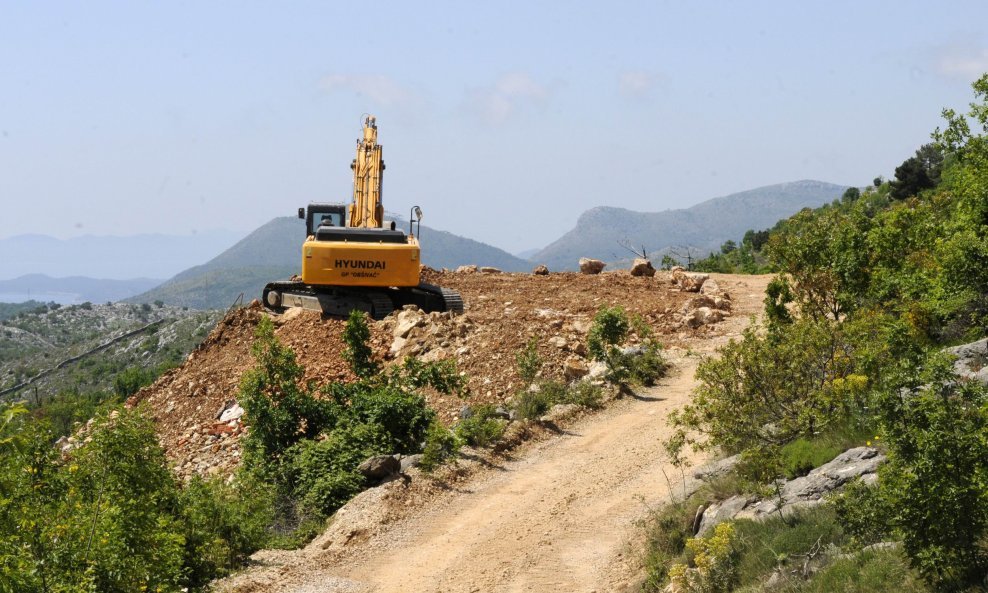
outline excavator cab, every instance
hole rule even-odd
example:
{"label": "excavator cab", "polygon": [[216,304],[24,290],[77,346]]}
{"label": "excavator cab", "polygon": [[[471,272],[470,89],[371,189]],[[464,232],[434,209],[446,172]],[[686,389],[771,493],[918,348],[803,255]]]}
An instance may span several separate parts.
{"label": "excavator cab", "polygon": [[314,236],[320,227],[346,227],[346,205],[333,203],[313,203],[307,208],[299,208],[298,211],[299,218],[306,220],[306,237]]}

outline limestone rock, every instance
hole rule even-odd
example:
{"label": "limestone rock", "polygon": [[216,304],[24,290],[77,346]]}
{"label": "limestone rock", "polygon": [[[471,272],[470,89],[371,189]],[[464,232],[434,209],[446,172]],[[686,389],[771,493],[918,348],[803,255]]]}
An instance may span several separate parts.
{"label": "limestone rock", "polygon": [[701,294],[714,296],[720,294],[721,290],[718,284],[715,280],[708,278],[703,283],[700,289]]}
{"label": "limestone rock", "polygon": [[532,275],[547,275],[550,273],[548,267],[544,265],[537,265],[532,271]]}
{"label": "limestone rock", "polygon": [[594,275],[599,274],[602,272],[606,265],[603,261],[589,258],[581,258],[579,261],[579,266],[581,274]]}
{"label": "limestone rock", "polygon": [[401,471],[401,463],[394,455],[379,455],[367,459],[358,466],[357,471],[369,479],[374,480],[380,480],[388,477]]}
{"label": "limestone rock", "polygon": [[551,345],[561,349],[565,348],[567,344],[566,339],[560,336],[553,336],[548,339],[548,343]]}
{"label": "limestone rock", "polygon": [[563,373],[566,379],[572,381],[588,375],[590,370],[586,362],[579,358],[572,357],[565,361],[563,367]]}
{"label": "limestone rock", "polygon": [[709,274],[701,273],[687,272],[681,268],[677,267],[672,269],[672,281],[682,290],[688,292],[699,292],[704,284],[709,278]]}
{"label": "limestone rock", "polygon": [[478,267],[475,265],[463,265],[456,268],[455,273],[474,273],[478,272]]}
{"label": "limestone rock", "polygon": [[495,267],[483,266],[479,268],[479,273],[490,274],[501,274],[503,271]]}
{"label": "limestone rock", "polygon": [[961,377],[978,381],[988,386],[988,338],[974,342],[946,349],[947,352],[957,357],[954,366],[954,373]]}
{"label": "limestone rock", "polygon": [[706,325],[716,323],[723,320],[724,316],[722,311],[716,309],[712,309],[708,307],[701,307],[694,310],[685,316],[684,323],[686,326],[694,329]]}
{"label": "limestone rock", "polygon": [[629,273],[634,276],[654,277],[656,271],[652,264],[648,259],[636,258],[633,263]]}
{"label": "limestone rock", "polygon": [[398,314],[393,334],[395,338],[408,338],[410,333],[415,328],[425,326],[425,318],[418,311],[412,310],[403,310]]}
{"label": "limestone rock", "polygon": [[581,407],[577,404],[555,404],[546,414],[539,418],[540,422],[549,423],[555,423],[571,417],[579,413]]}
{"label": "limestone rock", "polygon": [[866,484],[873,483],[877,478],[877,469],[885,461],[885,457],[876,449],[869,447],[857,447],[844,452],[829,462],[813,470],[805,476],[784,482],[780,487],[781,496],[758,500],[749,497],[735,496],[717,504],[713,504],[704,512],[699,531],[700,535],[708,531],[719,522],[735,518],[763,519],[780,512],[785,513],[794,509],[818,505],[822,503],[826,495],[838,489],[856,478],[861,478]]}

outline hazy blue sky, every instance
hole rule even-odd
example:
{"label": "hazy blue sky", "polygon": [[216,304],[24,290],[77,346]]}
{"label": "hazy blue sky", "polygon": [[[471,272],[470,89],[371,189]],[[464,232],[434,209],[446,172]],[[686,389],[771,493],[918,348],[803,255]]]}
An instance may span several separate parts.
{"label": "hazy blue sky", "polygon": [[161,2],[0,2],[0,237],[35,232],[67,237],[83,234],[185,233],[214,227],[248,231],[309,201],[349,199],[351,155],[364,112],[377,114],[386,163],[385,207],[404,214],[415,203],[423,207],[426,223],[515,251],[544,245],[573,226],[580,212],[600,204],[652,211],[688,206],[708,198],[769,184],[806,178],[861,186],[893,169],[929,138],[943,106],[965,107],[972,98],[969,83],[988,67],[988,2],[965,2],[453,2]]}

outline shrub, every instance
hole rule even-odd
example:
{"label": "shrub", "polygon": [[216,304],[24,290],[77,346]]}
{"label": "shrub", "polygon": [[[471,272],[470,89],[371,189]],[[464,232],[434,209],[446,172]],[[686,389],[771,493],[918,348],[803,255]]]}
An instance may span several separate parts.
{"label": "shrub", "polygon": [[345,345],[343,352],[343,357],[349,364],[354,374],[362,378],[367,378],[378,372],[379,366],[373,359],[373,352],[369,345],[370,332],[365,312],[354,309],[350,314],[345,325],[342,337]]}
{"label": "shrub", "polygon": [[268,539],[268,527],[273,517],[274,494],[270,487],[258,482],[247,482],[242,475],[239,481],[229,485],[217,479],[207,481],[195,476],[182,490],[179,499],[183,529],[185,574],[191,587],[206,586],[211,580],[229,574],[233,568],[243,565],[251,554],[265,544]]}
{"label": "shrub", "polygon": [[443,426],[436,420],[430,426],[426,434],[426,438],[420,467],[426,472],[431,472],[443,463],[457,455],[460,448],[460,441],[453,432]]}
{"label": "shrub", "polygon": [[629,321],[623,308],[619,306],[611,307],[602,307],[595,316],[588,334],[588,351],[594,360],[607,362],[607,356],[611,350],[624,341],[629,331]]}
{"label": "shrub", "polygon": [[734,528],[730,523],[721,523],[715,527],[713,534],[706,538],[692,538],[686,542],[686,547],[692,555],[692,563],[696,568],[690,569],[686,564],[677,564],[669,570],[670,579],[678,591],[689,593],[729,593],[738,580],[738,562],[737,538]]}
{"label": "shrub", "polygon": [[272,462],[284,451],[301,439],[315,437],[325,428],[333,425],[336,419],[330,404],[315,399],[311,389],[299,387],[305,371],[297,362],[293,351],[279,342],[274,335],[274,326],[268,317],[262,317],[255,332],[256,341],[250,348],[258,364],[243,375],[238,400],[245,410],[250,429],[244,439],[245,463],[256,465]]}
{"label": "shrub", "polygon": [[894,512],[890,507],[880,488],[867,486],[859,480],[854,480],[828,499],[852,545],[861,547],[880,542],[891,534],[890,520]]}
{"label": "shrub", "polygon": [[602,403],[603,391],[601,387],[588,381],[577,381],[569,386],[566,392],[563,403],[572,403],[593,409],[601,407]]}
{"label": "shrub", "polygon": [[[800,436],[813,434],[845,419],[850,413],[861,409],[867,378],[854,373],[855,367],[851,358],[852,346],[833,322],[801,320],[789,325],[786,330],[765,335],[752,326],[745,331],[741,341],[732,341],[719,351],[720,357],[703,360],[695,373],[700,384],[696,389],[691,403],[671,415],[671,421],[680,431],[679,445],[689,442],[696,447],[722,447],[731,452],[779,447]],[[701,433],[702,439],[687,435],[693,431]]]}
{"label": "shrub", "polygon": [[458,439],[471,446],[480,447],[485,447],[497,441],[504,433],[506,426],[505,422],[495,416],[495,408],[488,403],[477,408],[470,417],[460,421],[456,426],[455,433]]}
{"label": "shrub", "polygon": [[542,362],[539,356],[537,346],[538,346],[537,337],[533,335],[526,344],[525,348],[516,354],[516,359],[519,375],[525,384],[531,384],[535,379],[542,367]]}
{"label": "shrub", "polygon": [[902,535],[905,550],[911,561],[930,584],[939,589],[957,589],[981,580],[988,566],[988,550],[984,546],[988,533],[988,441],[985,428],[988,424],[988,387],[975,382],[956,382],[949,362],[941,356],[930,358],[923,372],[917,375],[910,373],[902,380],[903,387],[886,391],[880,401],[880,410],[889,459],[880,471],[881,497],[887,499],[893,525]]}
{"label": "shrub", "polygon": [[540,390],[535,391],[527,390],[517,393],[512,403],[517,417],[521,419],[529,419],[533,420],[538,418],[545,414],[554,403],[550,396],[547,392]]}
{"label": "shrub", "polygon": [[462,398],[469,396],[468,378],[465,374],[458,371],[455,359],[445,359],[433,362],[425,363],[413,356],[408,356],[404,361],[401,367],[393,368],[387,380],[390,383],[400,386],[404,389],[417,389],[425,387],[431,387],[443,394],[454,394]]}

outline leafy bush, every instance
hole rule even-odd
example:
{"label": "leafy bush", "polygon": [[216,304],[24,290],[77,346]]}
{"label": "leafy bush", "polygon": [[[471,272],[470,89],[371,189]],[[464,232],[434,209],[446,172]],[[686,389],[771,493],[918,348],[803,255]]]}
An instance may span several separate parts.
{"label": "leafy bush", "polygon": [[670,580],[678,591],[686,593],[730,593],[737,581],[738,542],[734,527],[729,523],[721,523],[715,527],[713,534],[705,538],[691,538],[685,544],[692,557],[691,564],[696,568],[691,568],[685,564],[674,565],[669,571]]}
{"label": "leafy bush", "polygon": [[860,479],[846,485],[828,500],[835,512],[852,545],[861,547],[880,542],[891,535],[893,510],[889,506],[889,502],[880,488],[867,486]]}
{"label": "leafy bush", "polygon": [[545,414],[557,401],[552,391],[545,388],[555,384],[551,382],[547,382],[539,385],[537,390],[527,390],[517,393],[512,402],[517,417],[523,419],[529,419],[533,420],[538,418]]}
{"label": "leafy bush", "polygon": [[531,384],[535,379],[542,367],[542,361],[539,356],[537,347],[538,343],[536,336],[532,336],[526,344],[525,348],[516,354],[516,359],[519,375],[525,384]]}
{"label": "leafy bush", "polygon": [[569,385],[564,396],[562,403],[571,403],[594,409],[601,407],[603,395],[603,391],[601,387],[590,382],[586,381],[578,381]]}
{"label": "leafy bush", "polygon": [[0,589],[30,593],[46,591],[88,591],[125,592],[146,590],[177,591],[184,587],[199,591],[213,576],[228,573],[263,543],[266,503],[258,491],[196,481],[181,490],[168,466],[150,420],[139,410],[123,410],[99,416],[88,432],[89,442],[63,458],[52,445],[51,433],[42,422],[24,422],[25,416],[4,414],[0,434],[0,499],[4,513],[0,513]]}
{"label": "leafy bush", "polygon": [[956,382],[950,363],[942,357],[932,357],[921,374],[902,377],[901,387],[886,391],[880,401],[880,412],[889,459],[880,471],[881,498],[886,499],[893,526],[902,534],[905,551],[927,581],[939,589],[957,589],[980,580],[988,567],[988,550],[984,545],[988,537],[988,396],[988,387],[975,382]]}
{"label": "leafy bush", "polygon": [[217,479],[207,481],[195,476],[182,490],[179,497],[184,545],[184,568],[187,579],[194,586],[206,585],[209,581],[229,574],[231,569],[245,564],[249,556],[268,540],[268,527],[273,517],[274,494],[270,487],[258,482],[245,481],[246,474],[231,485]]}
{"label": "leafy bush", "polygon": [[700,431],[703,441],[684,434],[679,444],[689,442],[698,447],[722,447],[732,452],[763,447],[779,447],[796,438],[823,430],[861,407],[867,378],[856,374],[851,356],[853,349],[836,324],[826,321],[800,320],[792,324],[788,330],[765,335],[753,327],[746,329],[741,341],[733,341],[719,350],[719,357],[703,360],[695,373],[700,384],[696,389],[691,403],[671,415],[671,422],[683,433]]}
{"label": "leafy bush", "polygon": [[468,445],[476,447],[485,447],[497,441],[504,433],[506,426],[505,421],[495,416],[495,408],[488,403],[477,408],[470,417],[462,420],[455,426],[455,434],[457,438]]}
{"label": "leafy bush", "polygon": [[422,454],[423,455],[420,466],[424,472],[431,472],[450,459],[456,456],[459,451],[461,443],[454,433],[440,424],[437,420],[430,425],[426,435],[426,439]]}
{"label": "leafy bush", "polygon": [[594,360],[607,362],[608,354],[624,341],[627,336],[630,327],[628,318],[623,308],[619,306],[611,307],[602,307],[595,316],[588,334],[588,351]]}
{"label": "leafy bush", "polygon": [[262,317],[255,332],[256,340],[250,349],[258,364],[243,375],[238,400],[245,410],[250,429],[243,439],[245,462],[256,466],[275,461],[279,455],[301,439],[315,437],[325,428],[335,423],[331,404],[315,399],[312,389],[299,387],[305,373],[291,349],[282,345],[274,336],[274,325],[268,317]]}

